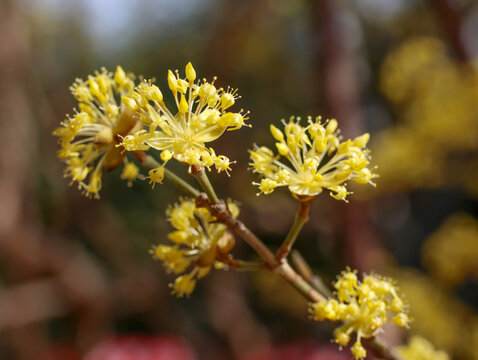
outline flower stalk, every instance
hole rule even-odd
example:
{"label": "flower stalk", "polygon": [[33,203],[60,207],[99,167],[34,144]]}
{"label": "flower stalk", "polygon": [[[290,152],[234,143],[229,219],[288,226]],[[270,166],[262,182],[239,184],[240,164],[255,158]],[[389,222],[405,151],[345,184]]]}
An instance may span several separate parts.
{"label": "flower stalk", "polygon": [[318,292],[306,281],[285,261],[279,262],[274,254],[270,250],[255,234],[250,231],[244,223],[231,215],[227,207],[223,201],[219,201],[215,203],[209,200],[205,193],[201,193],[196,199],[196,206],[206,208],[221,222],[228,226],[228,228],[239,236],[255,250],[262,258],[270,270],[292,285],[297,290],[306,298],[310,301],[315,302],[323,301],[326,299]]}
{"label": "flower stalk", "polygon": [[[187,195],[194,198],[199,195],[199,191],[170,170],[164,167],[164,177],[176,187]],[[155,158],[150,155],[146,155],[143,151],[136,151],[131,153],[133,153],[138,161],[140,161],[141,165],[147,168],[151,168],[152,169],[161,167],[161,165]]]}
{"label": "flower stalk", "polygon": [[304,225],[308,222],[309,218],[309,210],[314,197],[301,197],[300,201],[300,205],[294,219],[294,222],[285,239],[276,254],[276,259],[280,262],[286,258],[289,254],[298,236]]}
{"label": "flower stalk", "polygon": [[[202,207],[206,208],[221,222],[228,226],[228,228],[239,236],[255,250],[263,259],[268,269],[277,275],[294,287],[301,295],[309,301],[316,303],[326,301],[327,297],[319,292],[290,266],[285,258],[282,262],[278,262],[276,257],[269,249],[255,234],[251,232],[243,222],[232,216],[223,201],[212,203],[205,193],[200,193],[195,201],[197,207]],[[378,357],[387,360],[403,360],[399,356],[393,353],[387,345],[375,337],[365,340],[364,342],[365,347],[372,353]]]}
{"label": "flower stalk", "polygon": [[[201,187],[205,192],[212,203],[218,203],[219,199],[216,194],[203,167],[197,166],[195,165],[191,167],[191,173],[197,180]],[[195,196],[197,197],[199,194]]]}

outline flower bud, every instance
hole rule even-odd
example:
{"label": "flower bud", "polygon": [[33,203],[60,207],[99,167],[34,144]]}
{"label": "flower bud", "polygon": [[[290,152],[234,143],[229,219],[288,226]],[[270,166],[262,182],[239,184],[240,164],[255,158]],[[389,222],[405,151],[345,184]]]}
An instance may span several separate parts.
{"label": "flower bud", "polygon": [[169,87],[173,93],[174,94],[176,94],[178,89],[177,88],[177,81],[176,77],[172,71],[170,70],[168,70],[168,74],[167,78]]}
{"label": "flower bud", "polygon": [[276,127],[274,125],[270,125],[270,130],[273,136],[277,141],[282,142],[284,140],[284,136],[282,132]]}
{"label": "flower bud", "polygon": [[123,96],[121,98],[122,102],[128,109],[132,111],[136,111],[138,110],[138,106],[135,100],[129,97]]}
{"label": "flower bud", "polygon": [[181,95],[181,97],[178,109],[181,114],[185,114],[188,110],[189,109],[189,105],[184,95]]}
{"label": "flower bud", "polygon": [[186,76],[190,83],[192,83],[195,81],[196,77],[196,72],[191,62],[188,62],[185,69],[186,73]]}

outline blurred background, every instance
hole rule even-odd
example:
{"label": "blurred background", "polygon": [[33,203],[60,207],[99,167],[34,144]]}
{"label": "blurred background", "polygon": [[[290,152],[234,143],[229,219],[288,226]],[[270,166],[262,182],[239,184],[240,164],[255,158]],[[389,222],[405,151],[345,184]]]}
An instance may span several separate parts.
{"label": "blurred background", "polygon": [[[410,333],[421,335],[456,359],[478,359],[478,60],[478,4],[471,0],[176,0],[75,0],[0,0],[0,266],[0,359],[80,359],[97,343],[118,334],[120,340],[103,346],[120,347],[125,353],[138,346],[145,350],[155,347],[179,348],[185,355],[163,355],[163,359],[290,359],[349,358],[329,345],[333,324],[318,324],[307,319],[307,304],[286,285],[268,274],[215,271],[199,282],[190,299],[172,298],[168,284],[174,279],[147,253],[151,246],[165,241],[171,226],[165,221],[164,210],[179,195],[169,183],[151,190],[146,182],[137,181],[130,189],[119,177],[120,169],[105,175],[101,200],[86,199],[62,177],[63,165],[56,156],[58,145],[51,133],[76,105],[68,89],[76,77],[83,78],[103,66],[112,71],[119,63],[125,70],[156,79],[165,88],[167,69],[182,69],[191,60],[200,78],[218,76],[217,85],[238,88],[242,97],[234,107],[249,110],[251,127],[229,133],[214,144],[216,151],[236,160],[230,178],[223,174],[210,177],[221,195],[241,201],[241,218],[273,248],[279,246],[293,219],[297,205],[286,190],[258,198],[251,182],[258,179],[248,170],[248,149],[255,143],[272,146],[268,126],[292,115],[335,117],[347,138],[371,132],[372,163],[378,167],[377,188],[356,187],[348,205],[320,195],[311,208],[311,220],[301,235],[296,247],[327,284],[346,266],[393,275],[410,304],[412,322]],[[402,344],[408,335],[389,329],[385,335],[389,343]],[[252,261],[256,256],[239,241],[234,254]]]}

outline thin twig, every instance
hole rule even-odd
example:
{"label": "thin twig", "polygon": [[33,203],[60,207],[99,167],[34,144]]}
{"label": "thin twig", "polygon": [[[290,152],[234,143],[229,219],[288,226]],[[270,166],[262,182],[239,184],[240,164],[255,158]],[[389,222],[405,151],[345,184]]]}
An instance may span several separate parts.
{"label": "thin twig", "polygon": [[297,272],[308,282],[320,293],[326,298],[330,298],[332,295],[332,293],[328,287],[324,283],[318,275],[314,274],[312,270],[308,264],[302,256],[297,250],[292,250],[291,257],[292,263]]}
{"label": "thin twig", "polygon": [[225,203],[221,201],[214,203],[210,201],[205,193],[201,193],[196,199],[196,206],[206,208],[221,222],[228,226],[231,231],[235,233],[245,241],[260,255],[267,265],[269,270],[281,277],[295,288],[306,298],[312,302],[325,301],[325,297],[320,294],[298,274],[292,268],[285,260],[279,262],[269,248],[239,220],[233,217],[230,213]]}
{"label": "thin twig", "polygon": [[230,257],[227,259],[221,259],[222,263],[223,262],[230,267],[236,270],[241,271],[260,271],[266,269],[266,267],[264,263],[260,262],[253,262],[235,259]]}
{"label": "thin twig", "polygon": [[[205,193],[200,193],[196,200],[196,206],[206,208],[216,217],[218,221],[227,225],[230,230],[238,235],[252,247],[263,259],[267,265],[270,271],[279,276],[291,285],[303,296],[310,302],[317,302],[326,301],[326,298],[315,289],[301,276],[293,269],[285,259],[279,262],[272,252],[265,245],[260,239],[247,228],[245,224],[231,215],[225,203],[221,200],[215,203],[211,202]],[[401,360],[401,358],[392,353],[387,346],[375,338],[367,340],[366,344],[367,348],[376,356],[387,360]]]}
{"label": "thin twig", "polygon": [[457,57],[460,61],[465,62],[469,61],[470,58],[468,50],[462,36],[462,15],[459,8],[459,4],[455,1],[451,0],[431,0],[432,5],[436,8],[437,14],[439,16],[440,22],[443,27],[445,32],[448,37],[451,44],[455,51]]}

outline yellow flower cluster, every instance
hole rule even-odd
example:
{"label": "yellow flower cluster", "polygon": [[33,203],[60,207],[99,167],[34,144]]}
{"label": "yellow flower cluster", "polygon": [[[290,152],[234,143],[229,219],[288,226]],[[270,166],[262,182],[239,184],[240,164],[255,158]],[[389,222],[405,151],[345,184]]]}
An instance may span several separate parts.
{"label": "yellow flower cluster", "polygon": [[408,316],[405,310],[406,307],[397,293],[397,289],[391,281],[372,274],[365,274],[361,282],[359,281],[356,272],[349,270],[343,271],[334,285],[337,292],[337,299],[332,299],[310,305],[310,311],[315,321],[322,321],[327,319],[333,321],[340,321],[344,323],[334,331],[335,342],[342,346],[346,346],[350,341],[352,333],[356,333],[356,341],[350,350],[356,359],[366,358],[366,351],[361,343],[361,339],[374,337],[377,332],[389,319],[389,313],[395,313],[391,320],[398,326],[407,327],[409,322]]}
{"label": "yellow flower cluster", "polygon": [[454,60],[443,42],[437,39],[426,37],[417,37],[409,40],[391,52],[382,66],[381,77],[381,88],[398,114],[397,125],[385,131],[377,136],[373,148],[377,156],[375,160],[380,168],[382,189],[401,189],[458,184],[476,192],[476,181],[478,174],[478,144],[476,140],[478,136],[478,106],[478,61],[467,64]]}
{"label": "yellow flower cluster", "polygon": [[433,276],[443,284],[447,286],[451,286],[458,285],[465,280],[467,276],[478,273],[478,221],[470,215],[464,214],[456,214],[450,218],[434,233],[427,239],[422,250],[422,254],[425,265]]}
{"label": "yellow flower cluster", "polygon": [[[79,187],[88,196],[98,198],[102,182],[102,169],[111,170],[121,165],[126,160],[122,150],[116,146],[120,137],[126,136],[128,133],[139,130],[140,125],[129,110],[122,104],[117,104],[116,97],[130,95],[134,88],[133,75],[125,73],[123,69],[118,66],[114,74],[104,69],[94,75],[90,75],[86,81],[77,78],[71,89],[72,93],[78,102],[79,110],[72,117],[68,116],[54,132],[54,135],[58,136],[61,149],[58,153],[59,158],[66,162],[65,177],[71,178],[71,183],[77,182]],[[137,176],[129,171],[125,177],[131,182]],[[131,170],[135,165],[131,163],[128,170]]]}
{"label": "yellow flower cluster", "polygon": [[[236,112],[227,111],[235,102],[238,97],[235,90],[218,88],[214,85],[214,81],[196,81],[196,73],[192,65],[188,63],[185,70],[186,78],[180,78],[178,73],[168,72],[167,80],[175,101],[177,112],[168,108],[163,100],[163,95],[159,88],[150,81],[142,82],[130,96],[123,97],[123,101],[130,110],[140,113],[139,118],[147,129],[125,136],[121,144],[127,151],[154,149],[162,151],[161,157],[165,162],[174,157],[177,161],[190,165],[199,165],[209,168],[213,166],[220,172],[230,170],[230,161],[225,155],[216,155],[212,148],[207,148],[205,144],[215,140],[221,136],[225,130],[236,130],[245,125],[246,115],[242,111]],[[152,181],[158,182],[155,178],[160,179],[162,170],[158,169],[155,174],[150,175]]]}
{"label": "yellow flower cluster", "polygon": [[449,356],[445,352],[434,349],[433,345],[424,338],[419,336],[413,336],[408,345],[402,346],[397,348],[397,351],[401,357],[405,360],[449,360]]}
{"label": "yellow flower cluster", "polygon": [[[165,267],[170,271],[176,274],[181,274],[172,285],[172,293],[180,297],[190,295],[194,289],[197,279],[201,279],[209,273],[213,265],[219,268],[226,267],[229,254],[235,243],[233,236],[227,230],[227,226],[217,222],[215,217],[205,208],[197,208],[193,200],[184,199],[168,209],[167,214],[169,221],[176,230],[168,234],[168,239],[175,245],[159,245],[154,247],[152,251],[153,256],[162,261]],[[234,217],[238,217],[239,211],[238,206],[232,202],[228,202],[228,207]],[[192,265],[192,270],[188,273],[184,272]]]}
{"label": "yellow flower cluster", "polygon": [[[290,117],[288,123],[283,119],[284,132],[273,125],[270,126],[270,130],[276,141],[276,147],[279,155],[275,155],[273,151],[266,146],[256,147],[250,151],[252,169],[263,176],[261,182],[256,184],[262,193],[269,194],[273,192],[276,187],[287,186],[292,193],[297,196],[314,196],[320,194],[324,188],[328,189],[334,199],[345,200],[348,193],[346,183],[349,179],[362,184],[371,183],[376,175],[368,168],[370,156],[366,146],[370,135],[366,133],[352,140],[342,141],[337,121],[334,119],[321,123],[321,116],[314,119],[308,116],[308,126],[300,126],[300,117]],[[286,161],[281,160],[282,156]]]}

